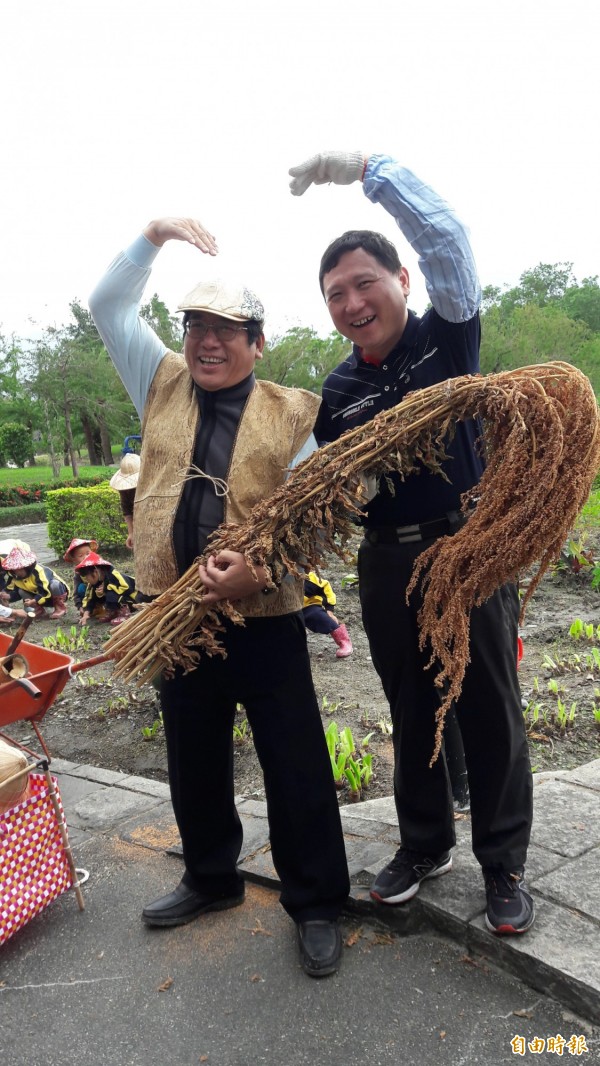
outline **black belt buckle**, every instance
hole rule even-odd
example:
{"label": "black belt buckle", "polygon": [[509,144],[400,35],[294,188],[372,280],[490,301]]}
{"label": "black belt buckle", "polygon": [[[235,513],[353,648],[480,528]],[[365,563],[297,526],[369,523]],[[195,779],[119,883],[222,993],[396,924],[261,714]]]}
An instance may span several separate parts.
{"label": "black belt buckle", "polygon": [[458,512],[451,512],[441,518],[419,524],[401,527],[381,527],[365,530],[365,539],[372,544],[400,544],[417,543],[429,539],[434,539],[450,532],[453,527],[458,527],[464,523],[466,519]]}

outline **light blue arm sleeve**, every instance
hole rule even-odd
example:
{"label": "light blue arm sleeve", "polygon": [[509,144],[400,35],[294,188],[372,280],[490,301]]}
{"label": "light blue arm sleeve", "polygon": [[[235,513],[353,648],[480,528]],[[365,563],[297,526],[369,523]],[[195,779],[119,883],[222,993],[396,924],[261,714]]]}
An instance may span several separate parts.
{"label": "light blue arm sleeve", "polygon": [[478,310],[481,298],[481,291],[467,230],[448,204],[410,171],[388,156],[372,154],[369,158],[363,184],[365,195],[374,203],[380,203],[396,221],[401,231],[419,257],[419,266],[424,276],[427,289],[432,305],[443,319],[450,322],[469,321]]}
{"label": "light blue arm sleeve", "polygon": [[160,250],[141,234],[129,248],[115,258],[89,298],[89,307],[99,333],[141,419],[150,386],[157,369],[167,349],[146,321],[139,317],[139,309],[146,284],[151,272],[151,266]]}

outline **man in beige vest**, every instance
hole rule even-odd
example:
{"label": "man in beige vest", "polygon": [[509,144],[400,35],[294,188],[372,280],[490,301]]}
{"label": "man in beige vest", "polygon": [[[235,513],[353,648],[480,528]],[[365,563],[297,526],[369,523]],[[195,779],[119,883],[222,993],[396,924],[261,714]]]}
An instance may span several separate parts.
{"label": "man in beige vest", "polygon": [[[233,726],[236,703],[243,703],[264,774],[273,861],[282,882],[281,903],[297,925],[302,969],[316,978],[334,973],[340,963],[341,939],[337,920],[350,888],[339,811],[311,674],[302,615],[302,582],[288,576],[277,589],[270,588],[266,571],[250,572],[241,554],[223,551],[200,568],[208,603],[235,600],[246,622],[242,628],[225,621],[225,658],[202,656],[196,669],[160,683],[172,799],[183,846],[186,873],[175,890],[144,907],[142,918],[148,926],[177,926],[208,912],[242,904],[245,886],[236,866],[242,843],[241,823],[234,804]],[[136,582],[142,592],[155,596],[170,586],[201,555],[211,532],[223,521],[242,523],[258,500],[268,497],[286,479],[287,471],[316,446],[311,432],[320,400],[314,394],[255,380],[253,368],[264,347],[262,302],[248,288],[217,280],[201,282],[180,302],[184,331],[183,356],[168,351],[138,311],[153,260],[167,240],[186,241],[210,256],[218,254],[215,240],[197,219],[167,218],[152,221],[137,240],[114,260],[90,299],[91,312],[109,353],[142,418],[142,457],[134,511]],[[205,475],[183,479],[190,470]]]}

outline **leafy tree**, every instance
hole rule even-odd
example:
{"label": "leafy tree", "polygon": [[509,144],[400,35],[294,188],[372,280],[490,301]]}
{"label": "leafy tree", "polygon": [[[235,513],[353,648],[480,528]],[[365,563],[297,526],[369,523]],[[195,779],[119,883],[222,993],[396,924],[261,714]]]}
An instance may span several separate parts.
{"label": "leafy tree", "polygon": [[14,422],[4,423],[0,428],[0,453],[19,467],[24,467],[30,456],[32,448],[30,431],[27,427]]}
{"label": "leafy tree", "polygon": [[170,314],[164,302],[160,299],[155,293],[148,302],[140,307],[140,316],[146,320],[165,345],[171,350],[177,352],[181,351],[182,345],[182,328],[180,319]]}
{"label": "leafy tree", "polygon": [[569,287],[565,292],[560,305],[570,317],[578,321],[584,322],[593,332],[600,333],[600,287],[597,276],[584,279],[580,285]]}
{"label": "leafy tree", "polygon": [[282,336],[275,338],[265,349],[262,360],[257,362],[255,370],[258,378],[270,380],[289,387],[301,387],[314,392],[320,393],[323,381],[327,374],[350,353],[351,345],[339,333],[333,332],[325,339],[319,337],[313,329],[306,327],[293,327]]}

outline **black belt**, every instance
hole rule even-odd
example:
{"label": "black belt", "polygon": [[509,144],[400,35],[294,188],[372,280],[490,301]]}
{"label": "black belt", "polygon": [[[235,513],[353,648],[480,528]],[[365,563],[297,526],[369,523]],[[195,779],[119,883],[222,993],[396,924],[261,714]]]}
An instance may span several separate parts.
{"label": "black belt", "polygon": [[417,542],[442,536],[454,531],[466,522],[466,517],[459,512],[451,512],[442,518],[419,524],[400,527],[378,527],[364,530],[365,539],[372,544],[401,544]]}

